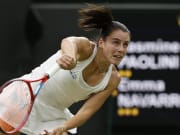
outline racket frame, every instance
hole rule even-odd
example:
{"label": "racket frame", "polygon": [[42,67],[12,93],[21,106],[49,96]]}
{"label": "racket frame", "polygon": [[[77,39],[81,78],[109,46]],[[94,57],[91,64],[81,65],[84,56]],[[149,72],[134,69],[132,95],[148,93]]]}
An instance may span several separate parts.
{"label": "racket frame", "polygon": [[[30,94],[31,98],[31,102],[30,106],[28,110],[28,112],[21,124],[11,131],[6,131],[2,129],[4,132],[10,134],[18,132],[25,124],[27,121],[31,112],[35,99],[42,87],[45,82],[51,77],[59,70],[62,69],[58,63],[56,61],[51,68],[45,73],[45,75],[38,79],[32,80],[25,79],[19,78],[12,79],[4,83],[0,88],[0,94],[3,90],[3,89],[11,83],[15,81],[22,81],[26,83],[29,89]],[[36,82],[37,82],[40,81],[40,83],[38,88],[35,92],[34,94],[33,91],[33,90],[31,86],[31,83]]]}
{"label": "racket frame", "polygon": [[[10,131],[5,131],[2,127],[1,129],[6,133],[10,134],[18,132],[25,124],[27,121],[31,112],[33,104],[34,104],[35,98],[38,94],[41,88],[45,82],[49,79],[49,75],[47,74],[45,75],[41,78],[34,80],[30,80],[18,78],[10,80],[3,84],[0,88],[0,93],[2,92],[5,87],[12,83],[16,81],[23,81],[28,87],[28,88],[30,95],[30,103],[27,113],[24,118],[20,125],[15,128],[14,129]],[[31,86],[31,82],[32,83],[34,82],[40,82],[39,85],[39,87],[37,91],[35,92],[37,93],[33,93],[33,90]]]}

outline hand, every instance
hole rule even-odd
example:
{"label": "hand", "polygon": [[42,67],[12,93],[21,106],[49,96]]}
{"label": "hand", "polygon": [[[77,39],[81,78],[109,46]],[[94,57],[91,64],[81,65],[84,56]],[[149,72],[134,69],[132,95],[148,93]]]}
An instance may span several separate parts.
{"label": "hand", "polygon": [[67,55],[62,55],[61,58],[58,59],[57,62],[60,66],[62,68],[66,70],[70,70],[73,69],[76,65],[76,60],[73,58]]}
{"label": "hand", "polygon": [[50,135],[50,133],[46,130],[44,130],[44,133],[40,133],[39,135]]}
{"label": "hand", "polygon": [[64,128],[62,127],[57,127],[59,128],[55,128],[49,135],[63,135],[64,131]]}

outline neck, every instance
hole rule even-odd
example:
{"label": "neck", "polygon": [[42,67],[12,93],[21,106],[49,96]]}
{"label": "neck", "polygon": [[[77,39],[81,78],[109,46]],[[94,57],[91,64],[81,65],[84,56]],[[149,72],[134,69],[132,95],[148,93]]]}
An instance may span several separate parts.
{"label": "neck", "polygon": [[97,65],[98,71],[102,73],[107,72],[110,64],[104,57],[106,56],[102,55],[103,54],[101,50],[100,49],[97,53],[97,54],[94,60],[95,64]]}

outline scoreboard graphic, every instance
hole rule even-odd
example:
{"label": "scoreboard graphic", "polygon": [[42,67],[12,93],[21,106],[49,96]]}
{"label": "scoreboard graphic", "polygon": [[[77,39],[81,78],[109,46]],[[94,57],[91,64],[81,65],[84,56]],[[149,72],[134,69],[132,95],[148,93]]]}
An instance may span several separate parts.
{"label": "scoreboard graphic", "polygon": [[149,10],[141,11],[143,10],[129,11],[124,10],[120,11],[114,11],[114,12],[119,20],[124,23],[128,26],[132,33],[132,40],[128,48],[128,54],[118,66],[120,74],[122,78],[121,82],[116,90],[112,94],[112,101],[110,107],[112,111],[111,114],[112,122],[111,120],[112,129],[117,129],[125,125],[141,125],[145,126],[152,125],[162,126],[160,125],[180,126],[180,56],[180,10]]}

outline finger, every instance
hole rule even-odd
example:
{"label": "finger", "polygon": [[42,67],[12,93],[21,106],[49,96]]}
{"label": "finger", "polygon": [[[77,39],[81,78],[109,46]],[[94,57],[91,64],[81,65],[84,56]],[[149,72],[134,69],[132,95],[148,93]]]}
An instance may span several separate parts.
{"label": "finger", "polygon": [[48,135],[56,135],[56,133],[57,132],[53,131]]}
{"label": "finger", "polygon": [[46,130],[44,130],[44,133],[40,133],[39,135],[49,135],[49,132]]}
{"label": "finger", "polygon": [[57,62],[60,66],[61,67],[66,69],[68,66],[68,64],[66,60],[62,59],[58,59]]}
{"label": "finger", "polygon": [[63,59],[67,61],[74,61],[76,60],[72,57],[68,55],[65,54],[61,56],[60,59]]}
{"label": "finger", "polygon": [[73,62],[71,59],[69,62],[69,59],[62,58],[56,61],[58,62],[58,63],[62,68],[67,69],[71,69],[75,67],[76,63],[73,59]]}
{"label": "finger", "polygon": [[57,63],[64,64],[71,65],[69,64],[73,63],[73,58],[69,58],[69,57],[64,56],[57,60],[59,62]]}
{"label": "finger", "polygon": [[49,132],[46,130],[43,131],[48,135],[49,135]]}
{"label": "finger", "polygon": [[64,57],[70,60],[71,60],[73,59],[74,58],[68,55],[64,55]]}
{"label": "finger", "polygon": [[68,59],[62,59],[62,62],[67,65],[71,65],[72,63],[72,61]]}

